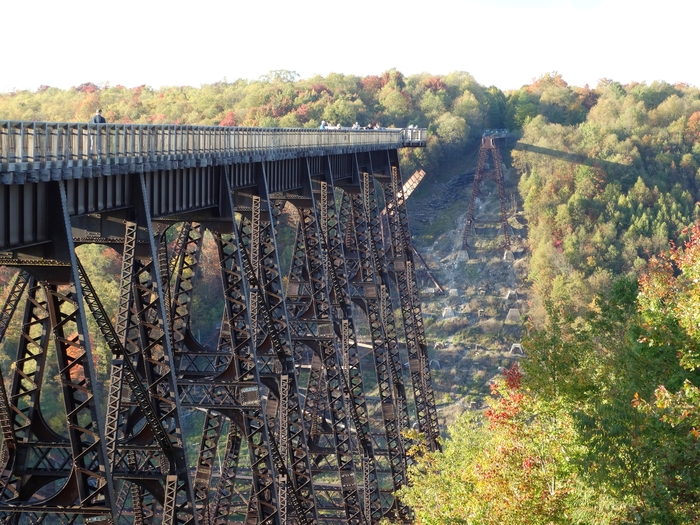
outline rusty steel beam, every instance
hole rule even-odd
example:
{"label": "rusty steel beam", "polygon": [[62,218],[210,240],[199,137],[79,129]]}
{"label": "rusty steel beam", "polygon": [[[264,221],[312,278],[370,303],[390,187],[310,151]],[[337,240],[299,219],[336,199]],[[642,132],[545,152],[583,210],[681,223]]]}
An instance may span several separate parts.
{"label": "rusty steel beam", "polygon": [[[312,480],[309,452],[303,422],[303,418],[284,295],[278,260],[278,247],[276,239],[276,207],[270,203],[267,182],[264,176],[254,193],[235,193],[234,205],[242,217],[237,230],[242,255],[241,259],[246,278],[251,309],[251,324],[259,367],[261,381],[268,389],[266,412],[273,429],[269,432],[271,444],[280,445],[271,447],[278,476],[279,511],[285,515],[290,509],[296,519],[304,523],[317,521],[316,502]],[[265,163],[259,167],[264,175]]]}
{"label": "rusty steel beam", "polygon": [[335,332],[340,348],[340,362],[344,372],[342,376],[349,412],[355,428],[362,466],[364,512],[368,520],[379,520],[383,514],[375,453],[370,431],[370,419],[367,408],[355,327],[353,318],[352,305],[339,214],[335,201],[335,192],[332,184],[333,170],[329,163],[329,183],[320,181],[313,187],[321,233],[320,238],[322,252],[325,260],[327,277],[330,281],[328,285]]}
{"label": "rusty steel beam", "polygon": [[[10,393],[6,398],[9,421],[7,426],[14,438],[5,444],[6,460],[0,480],[0,515],[5,522],[18,523],[22,519],[39,521],[49,516],[58,523],[71,523],[80,515],[111,520],[114,513],[112,476],[107,461],[103,427],[98,416],[94,390],[97,383],[89,340],[75,253],[72,239],[64,184],[56,183],[54,189],[58,202],[55,229],[57,239],[65,242],[71,270],[56,272],[57,281],[44,276],[40,282],[33,277],[26,279],[26,297],[22,327],[16,356]],[[54,395],[62,394],[62,408],[66,424],[63,429],[52,428],[47,422],[39,403],[42,389],[54,388]],[[10,302],[18,304],[21,293],[16,285]],[[44,380],[50,374],[58,378],[57,385]],[[3,320],[15,307],[5,305]],[[50,354],[55,355],[55,363],[48,359]]]}
{"label": "rusty steel beam", "polygon": [[[126,164],[73,163],[70,180],[63,180],[63,165],[55,174],[57,180],[28,180],[45,176],[26,152],[8,154],[7,144],[30,144],[50,157],[49,143],[71,144],[84,159],[108,159],[106,148],[130,148],[112,128],[53,128],[39,126],[0,128],[0,157],[15,165],[22,156],[32,175],[0,174],[0,203],[9,203],[0,221],[0,251],[13,250],[0,263],[28,270],[12,288],[0,316],[0,339],[16,309],[24,314],[17,356],[13,359],[12,386],[0,398],[0,425],[4,439],[0,480],[0,520],[4,523],[101,523],[151,525],[224,525],[232,520],[266,524],[375,525],[385,518],[408,522],[410,512],[390,494],[407,482],[404,431],[411,427],[411,407],[418,407],[418,421],[429,407],[429,368],[421,362],[410,400],[403,381],[402,359],[392,305],[401,303],[411,353],[422,354],[420,313],[405,212],[405,195],[393,157],[383,153],[370,134],[356,136],[373,143],[325,151],[288,147],[280,158],[252,150],[235,162],[207,154],[228,131],[213,129],[205,157],[175,160],[156,152],[177,150],[167,129],[144,129],[132,135],[134,144],[145,140],[141,159],[124,156]],[[218,252],[224,308],[217,346],[208,349],[192,336],[192,310],[205,231],[210,230]],[[75,243],[101,243],[121,252],[122,266],[115,314],[109,312],[75,254]],[[287,287],[281,280],[277,231],[283,201],[297,207],[301,220]],[[86,329],[85,309],[91,310],[104,345],[111,351],[104,403],[95,402],[96,377]],[[191,471],[184,454],[183,409],[205,411],[197,458]],[[52,393],[47,377],[58,377],[68,427],[60,430],[47,423],[38,398]],[[354,317],[360,310],[368,317],[372,338],[370,368],[363,373]],[[384,246],[374,193],[373,177],[385,188],[390,247]],[[381,409],[369,413],[363,377],[367,372],[378,377]],[[168,253],[166,227],[182,222],[173,253]],[[404,277],[394,275],[400,259],[409,268]],[[309,374],[303,367],[308,354],[314,354]],[[81,148],[92,138],[97,146],[90,152]],[[27,205],[20,210],[11,199],[22,199]],[[226,439],[220,462],[217,451]]]}
{"label": "rusty steel beam", "polygon": [[407,346],[419,428],[426,436],[428,448],[432,450],[441,449],[438,440],[440,435],[426,343],[425,333],[411,247],[410,234],[398,163],[391,164],[390,177],[381,177],[385,200],[387,206],[391,237],[385,259],[387,264],[386,271],[392,275],[398,291]]}
{"label": "rusty steel beam", "polygon": [[[326,266],[321,246],[322,231],[317,222],[317,210],[313,201],[308,199],[305,207],[297,208],[301,217],[299,241],[303,243],[298,249],[304,251],[305,263],[300,272],[293,276],[300,292],[296,297],[307,303],[302,316],[291,320],[292,339],[295,344],[304,344],[313,350],[318,357],[320,366],[312,376],[318,380],[310,382],[307,388],[307,400],[315,394],[318,412],[314,412],[312,424],[317,429],[316,433],[312,432],[310,438],[316,437],[315,446],[329,451],[314,461],[320,461],[332,470],[323,469],[317,473],[327,476],[334,470],[344,502],[346,523],[353,525],[359,525],[365,522],[356,480],[347,408],[345,402],[343,377],[340,367],[339,356],[333,324],[328,286],[330,280],[325,273]],[[322,426],[317,424],[319,416],[324,420]]]}

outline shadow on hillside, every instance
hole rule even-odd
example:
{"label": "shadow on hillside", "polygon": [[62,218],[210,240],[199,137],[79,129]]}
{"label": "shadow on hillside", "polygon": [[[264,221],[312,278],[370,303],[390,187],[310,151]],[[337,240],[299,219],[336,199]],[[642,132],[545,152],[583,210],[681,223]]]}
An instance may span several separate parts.
{"label": "shadow on hillside", "polygon": [[554,157],[569,162],[603,169],[607,173],[617,170],[630,168],[630,167],[620,163],[607,161],[586,156],[553,149],[536,146],[520,142],[516,142],[513,149],[519,151],[524,151]]}

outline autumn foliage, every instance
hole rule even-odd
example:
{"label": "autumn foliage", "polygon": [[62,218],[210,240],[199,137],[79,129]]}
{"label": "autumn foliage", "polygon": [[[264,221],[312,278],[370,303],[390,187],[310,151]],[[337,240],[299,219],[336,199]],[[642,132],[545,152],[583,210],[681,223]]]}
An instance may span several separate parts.
{"label": "autumn foliage", "polygon": [[677,346],[682,365],[692,370],[700,367],[700,222],[683,231],[690,238],[678,247],[672,242],[670,252],[660,254],[651,258],[648,269],[640,278],[640,292],[639,296],[640,308],[649,334],[641,340],[651,346],[663,344]]}
{"label": "autumn foliage", "polygon": [[521,388],[522,374],[517,364],[512,364],[492,386],[493,397],[481,420],[479,416],[464,414],[452,430],[443,452],[423,454],[411,470],[412,487],[402,490],[401,497],[415,509],[419,524],[474,523],[490,525],[569,523],[567,515],[567,503],[572,482],[566,460],[567,449],[571,443],[570,420],[553,418],[548,406],[539,402]]}
{"label": "autumn foliage", "polygon": [[[640,280],[639,306],[647,333],[640,338],[640,342],[650,347],[669,346],[676,347],[681,364],[689,370],[696,370],[700,365],[700,223],[687,230],[691,238],[680,246],[672,246],[670,251],[652,258],[648,270]],[[676,427],[685,428],[696,443],[700,436],[700,387],[689,380],[685,380],[681,388],[675,393],[669,391],[664,384],[655,389],[653,399],[647,403],[636,394],[633,403],[643,411],[655,415],[665,422]]]}

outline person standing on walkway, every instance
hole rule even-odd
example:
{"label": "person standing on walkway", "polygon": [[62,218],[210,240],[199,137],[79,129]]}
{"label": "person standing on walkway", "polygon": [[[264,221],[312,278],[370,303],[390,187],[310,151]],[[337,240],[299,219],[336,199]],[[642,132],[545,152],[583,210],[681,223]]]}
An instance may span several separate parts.
{"label": "person standing on walkway", "polygon": [[102,109],[97,109],[95,115],[91,118],[90,123],[93,124],[102,124],[107,123],[105,119],[102,115]]}
{"label": "person standing on walkway", "polygon": [[[88,123],[93,124],[102,124],[106,123],[106,119],[102,115],[102,109],[98,109]],[[88,153],[90,155],[92,155],[95,142],[96,139],[100,140],[99,133],[90,132],[90,141]]]}

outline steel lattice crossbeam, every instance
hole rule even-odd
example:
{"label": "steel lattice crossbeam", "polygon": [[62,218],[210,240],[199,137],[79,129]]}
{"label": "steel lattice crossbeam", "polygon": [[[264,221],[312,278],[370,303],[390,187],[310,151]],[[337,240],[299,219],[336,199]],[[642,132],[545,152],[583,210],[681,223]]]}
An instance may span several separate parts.
{"label": "steel lattice crossbeam", "polygon": [[[408,523],[412,514],[393,494],[407,482],[407,443],[402,432],[417,423],[429,450],[439,449],[439,434],[405,202],[414,184],[402,185],[397,147],[425,145],[425,129],[326,133],[315,130],[262,130],[169,126],[0,123],[0,264],[18,269],[0,314],[0,335],[12,364],[0,372],[0,428],[3,438],[0,481],[0,519],[1,523],[224,524],[238,522],[268,524],[370,524],[386,517]],[[121,255],[116,312],[109,312],[75,251],[82,244],[105,244]],[[204,266],[220,275],[219,304],[223,304],[216,336],[201,342],[192,330],[193,303]],[[297,228],[288,276],[280,265],[282,216],[291,213]],[[202,411],[203,425],[198,450],[186,451],[185,422],[193,411]],[[94,343],[108,349],[112,358],[103,364],[91,349]],[[96,365],[109,370],[109,382],[99,388]],[[378,385],[379,402],[366,396],[365,382]],[[368,327],[370,345],[358,341],[359,325]],[[60,399],[50,410],[40,399]],[[385,210],[378,210],[376,192],[381,192]],[[94,319],[98,331],[87,333]]]}

